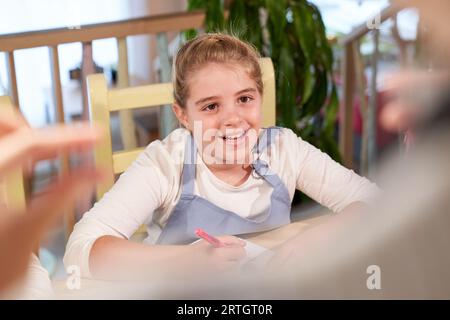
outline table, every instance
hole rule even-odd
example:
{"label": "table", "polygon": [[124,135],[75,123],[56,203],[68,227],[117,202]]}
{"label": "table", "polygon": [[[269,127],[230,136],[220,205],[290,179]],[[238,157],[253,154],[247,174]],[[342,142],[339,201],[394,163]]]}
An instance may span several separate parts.
{"label": "table", "polygon": [[320,210],[313,213],[303,218],[296,218],[288,225],[269,231],[251,234],[244,236],[240,236],[245,239],[246,239],[266,248],[270,249],[299,234],[309,229],[322,223],[328,219],[331,215],[328,211],[324,210]]}
{"label": "table", "polygon": [[[313,212],[305,215],[301,215],[293,218],[293,221],[288,225],[269,231],[251,234],[241,237],[261,246],[271,249],[285,241],[305,231],[326,221],[331,215],[327,210],[316,210]],[[57,299],[65,299],[90,298],[89,293],[91,290],[92,297],[95,298],[95,289],[103,286],[108,283],[104,281],[83,278],[81,281],[82,290],[68,290],[66,283],[66,279],[53,281],[53,286]]]}

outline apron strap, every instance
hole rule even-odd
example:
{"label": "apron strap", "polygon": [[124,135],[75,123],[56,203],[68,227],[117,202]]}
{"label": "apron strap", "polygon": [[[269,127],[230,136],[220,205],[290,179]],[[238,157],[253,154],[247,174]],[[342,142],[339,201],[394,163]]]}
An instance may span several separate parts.
{"label": "apron strap", "polygon": [[193,195],[194,191],[194,184],[196,172],[196,150],[195,141],[190,133],[186,140],[185,152],[184,163],[182,173],[182,195]]}
{"label": "apron strap", "polygon": [[257,155],[257,159],[259,159],[260,154],[262,154],[266,148],[267,149],[271,144],[275,137],[279,132],[280,127],[273,126],[265,129],[262,133],[254,147],[252,151],[253,153]]}
{"label": "apron strap", "polygon": [[276,136],[280,131],[280,127],[273,126],[267,128],[263,133],[259,139],[257,145],[255,145],[254,152],[256,154],[256,158],[252,165],[253,168],[256,174],[267,181],[273,188],[275,188],[281,185],[284,185],[282,181],[276,173],[271,170],[267,162],[259,158],[264,150],[268,149],[274,141]]}

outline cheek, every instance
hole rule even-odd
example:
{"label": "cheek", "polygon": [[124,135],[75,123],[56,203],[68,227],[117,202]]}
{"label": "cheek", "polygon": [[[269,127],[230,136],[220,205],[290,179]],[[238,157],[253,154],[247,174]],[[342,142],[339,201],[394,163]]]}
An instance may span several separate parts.
{"label": "cheek", "polygon": [[207,116],[201,112],[191,112],[188,119],[189,127],[190,131],[192,132],[197,144],[202,145],[204,149],[208,145],[215,141],[213,138],[216,134],[217,128],[218,128],[217,119],[214,117]]}
{"label": "cheek", "polygon": [[204,113],[199,110],[194,109],[190,109],[188,113],[187,114],[187,122],[189,123],[191,130],[194,128],[199,128],[203,131],[207,128],[212,127],[212,121],[211,117],[206,117]]}
{"label": "cheek", "polygon": [[214,135],[218,127],[217,120],[212,117],[204,117],[198,116],[200,117],[193,118],[191,124],[191,128],[195,128],[197,132],[201,132],[203,138],[204,137],[211,137],[214,131]]}
{"label": "cheek", "polygon": [[251,123],[253,125],[261,125],[262,121],[262,108],[261,101],[257,102],[252,106],[252,107],[248,109],[247,118],[248,118],[247,121]]}

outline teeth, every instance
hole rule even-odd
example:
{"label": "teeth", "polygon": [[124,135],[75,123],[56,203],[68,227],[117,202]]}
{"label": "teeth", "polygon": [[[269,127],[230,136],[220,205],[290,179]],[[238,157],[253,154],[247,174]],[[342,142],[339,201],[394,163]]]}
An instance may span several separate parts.
{"label": "teeth", "polygon": [[245,135],[246,131],[242,132],[240,134],[232,136],[224,136],[221,138],[229,140],[234,140],[239,138]]}

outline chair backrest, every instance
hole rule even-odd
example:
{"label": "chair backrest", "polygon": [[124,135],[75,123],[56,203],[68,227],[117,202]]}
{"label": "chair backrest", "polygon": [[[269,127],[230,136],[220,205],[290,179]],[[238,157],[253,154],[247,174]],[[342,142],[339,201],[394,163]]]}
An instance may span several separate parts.
{"label": "chair backrest", "polygon": [[[173,103],[173,88],[172,83],[165,83],[117,89],[108,89],[106,80],[103,74],[95,74],[87,77],[88,97],[91,121],[102,127],[106,134],[106,138],[103,143],[97,146],[94,153],[95,163],[96,167],[106,170],[108,176],[103,183],[97,186],[97,199],[100,199],[105,192],[111,188],[114,182],[114,175],[122,173],[135,160],[138,155],[145,148],[139,148],[134,150],[126,151],[112,152],[112,146],[110,128],[110,113],[114,111],[127,110],[145,107],[156,107]],[[263,117],[263,126],[271,126],[275,124],[275,78],[273,65],[270,58],[261,58],[260,63],[262,72],[264,87],[263,105],[262,109]]]}
{"label": "chair backrest", "polygon": [[[26,207],[26,202],[24,184],[22,170],[20,169],[15,169],[4,176],[0,181],[0,203],[4,204],[8,209],[15,211],[23,211]],[[14,109],[11,99],[7,96],[0,96],[0,112],[12,113]]]}

